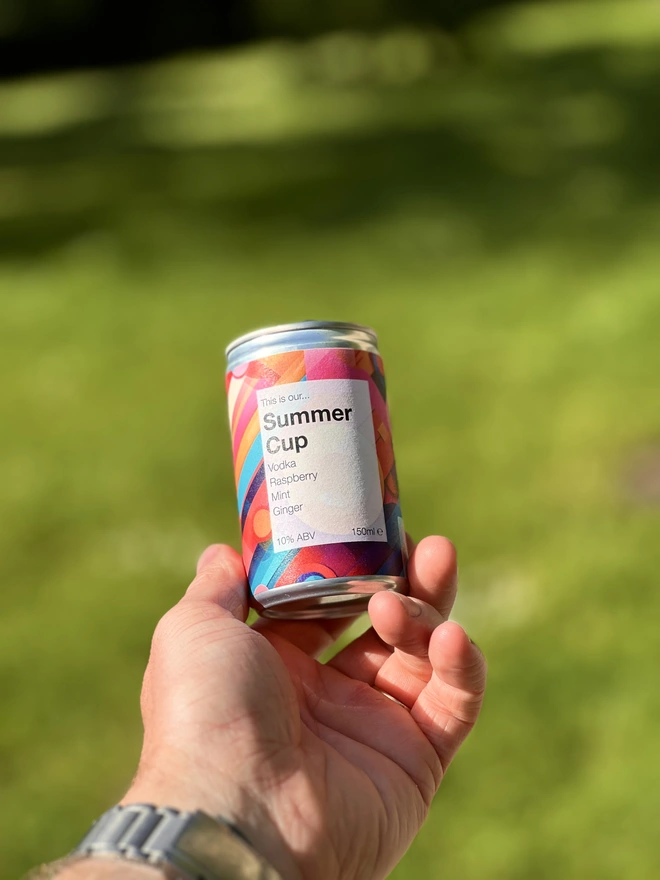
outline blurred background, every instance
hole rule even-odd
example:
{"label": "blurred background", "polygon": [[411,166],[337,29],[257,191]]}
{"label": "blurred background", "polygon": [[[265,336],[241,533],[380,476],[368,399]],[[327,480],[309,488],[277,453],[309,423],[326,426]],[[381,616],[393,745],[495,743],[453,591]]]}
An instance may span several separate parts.
{"label": "blurred background", "polygon": [[225,344],[256,326],[320,317],[368,323],[378,330],[387,371],[404,514],[412,534],[447,533],[460,548],[462,593],[455,613],[490,658],[490,687],[481,723],[448,775],[428,822],[393,878],[647,880],[660,874],[660,691],[659,687],[660,453],[660,5],[654,0],[578,0],[507,5],[495,0],[255,0],[247,1],[3,0],[0,4],[0,563],[2,577],[0,628],[0,877],[9,879],[72,848],[94,818],[121,796],[135,768],[141,733],[137,699],[154,622],[182,593],[207,542],[238,539],[223,382]]}

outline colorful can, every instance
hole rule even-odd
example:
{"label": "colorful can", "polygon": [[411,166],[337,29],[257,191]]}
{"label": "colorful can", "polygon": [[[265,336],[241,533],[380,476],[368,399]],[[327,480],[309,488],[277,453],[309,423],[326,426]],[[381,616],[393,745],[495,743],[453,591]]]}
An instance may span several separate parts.
{"label": "colorful can", "polygon": [[227,347],[227,389],[244,563],[256,608],[265,616],[289,618],[341,617],[363,612],[375,591],[406,589],[406,541],[400,507],[382,360],[378,352],[376,335],[373,329],[350,323],[308,321],[265,329],[242,336]]}

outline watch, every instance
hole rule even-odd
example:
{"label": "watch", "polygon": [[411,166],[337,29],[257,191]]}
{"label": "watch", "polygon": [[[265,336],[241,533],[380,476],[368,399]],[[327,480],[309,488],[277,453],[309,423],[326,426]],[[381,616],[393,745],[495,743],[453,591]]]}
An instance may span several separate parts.
{"label": "watch", "polygon": [[281,876],[258,854],[240,831],[222,819],[216,819],[201,811],[191,812],[146,804],[116,805],[100,817],[71,854],[74,859],[89,857],[121,858],[160,868],[169,880],[282,880]]}

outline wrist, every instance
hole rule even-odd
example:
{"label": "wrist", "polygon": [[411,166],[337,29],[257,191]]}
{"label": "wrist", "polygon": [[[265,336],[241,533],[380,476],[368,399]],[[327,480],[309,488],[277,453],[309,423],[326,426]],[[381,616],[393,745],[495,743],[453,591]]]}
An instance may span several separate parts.
{"label": "wrist", "polygon": [[165,880],[284,880],[283,876],[254,848],[234,826],[203,811],[179,809],[166,805],[133,803],[114,806],[99,817],[67,859],[46,867],[46,873],[33,874],[32,880],[50,880],[58,874],[68,880],[86,877],[102,880],[127,877],[131,880],[149,880],[148,874],[136,872],[134,868],[146,868],[152,872],[151,880],[156,880],[153,870]]}
{"label": "wrist", "polygon": [[165,880],[165,876],[158,866],[146,865],[139,864],[125,860],[116,860],[97,858],[77,858],[67,863],[54,877],[53,880]]}
{"label": "wrist", "polygon": [[189,780],[178,778],[175,773],[145,772],[141,770],[127,793],[120,801],[121,806],[143,803],[172,807],[177,810],[194,812],[200,810],[229,824],[244,837],[250,846],[261,856],[286,880],[302,880],[294,858],[264,807],[228,779],[222,791],[207,790],[206,785],[196,785]]}

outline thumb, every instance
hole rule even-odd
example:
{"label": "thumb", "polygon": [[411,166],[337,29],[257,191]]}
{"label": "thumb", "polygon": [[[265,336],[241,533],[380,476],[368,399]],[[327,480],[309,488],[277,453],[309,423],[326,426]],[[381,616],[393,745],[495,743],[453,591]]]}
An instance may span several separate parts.
{"label": "thumb", "polygon": [[223,609],[240,621],[245,622],[248,612],[248,585],[242,560],[239,554],[228,545],[218,544],[209,546],[202,554],[197,565],[197,573],[181,601],[183,605],[191,602],[211,603]]}

